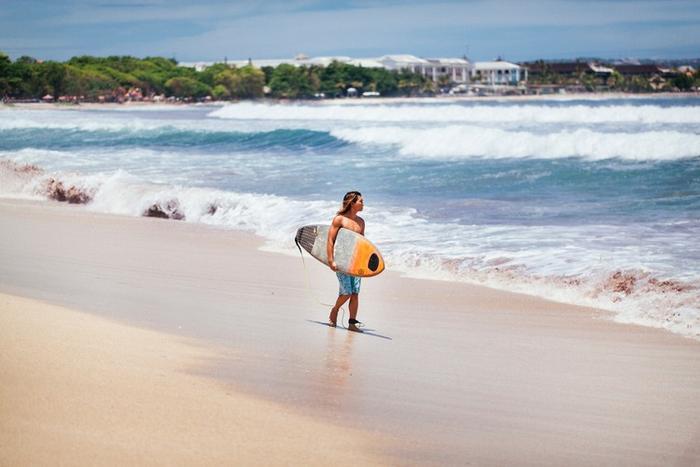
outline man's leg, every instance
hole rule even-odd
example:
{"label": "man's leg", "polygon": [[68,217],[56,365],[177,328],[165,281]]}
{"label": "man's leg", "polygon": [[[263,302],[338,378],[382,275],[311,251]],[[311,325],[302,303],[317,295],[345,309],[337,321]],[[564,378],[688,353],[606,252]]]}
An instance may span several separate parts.
{"label": "man's leg", "polygon": [[[329,322],[332,326],[336,326],[338,312],[340,307],[351,298],[351,295],[339,295],[334,306],[331,310],[329,317]],[[355,308],[355,315],[357,311],[357,307]],[[352,301],[351,303],[351,309],[352,307]],[[352,310],[350,313],[352,314]]]}
{"label": "man's leg", "polygon": [[360,331],[360,329],[354,324],[354,320],[356,320],[359,304],[359,294],[352,294],[350,297],[349,311],[350,319],[351,320],[348,326],[348,329],[354,331]]}

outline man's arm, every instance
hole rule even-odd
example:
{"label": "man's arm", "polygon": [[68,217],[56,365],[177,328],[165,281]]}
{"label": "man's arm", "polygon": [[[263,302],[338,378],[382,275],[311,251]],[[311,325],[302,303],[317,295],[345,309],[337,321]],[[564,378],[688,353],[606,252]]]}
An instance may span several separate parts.
{"label": "man's arm", "polygon": [[342,220],[341,216],[336,216],[333,220],[329,229],[327,243],[327,257],[329,266],[332,270],[337,271],[337,266],[334,261],[334,244],[339,230],[342,226]]}

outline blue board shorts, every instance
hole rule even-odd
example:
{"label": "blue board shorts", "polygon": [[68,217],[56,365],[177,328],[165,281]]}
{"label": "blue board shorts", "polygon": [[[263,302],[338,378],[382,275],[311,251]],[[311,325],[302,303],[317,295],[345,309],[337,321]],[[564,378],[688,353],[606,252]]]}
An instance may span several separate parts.
{"label": "blue board shorts", "polygon": [[341,272],[336,272],[337,277],[339,282],[339,295],[346,295],[359,294],[360,290],[361,278],[352,276]]}

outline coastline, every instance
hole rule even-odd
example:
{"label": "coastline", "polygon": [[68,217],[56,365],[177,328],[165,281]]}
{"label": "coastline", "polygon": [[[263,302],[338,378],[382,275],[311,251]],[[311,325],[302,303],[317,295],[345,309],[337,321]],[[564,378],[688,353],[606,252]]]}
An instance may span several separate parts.
{"label": "coastline", "polygon": [[[5,260],[0,267],[0,293],[37,299],[58,306],[87,312],[86,320],[117,322],[125,335],[157,332],[193,340],[202,353],[184,354],[176,366],[166,366],[176,393],[195,381],[171,376],[185,364],[189,377],[206,386],[213,381],[247,397],[286,408],[311,417],[293,424],[320,434],[327,423],[351,433],[331,437],[344,446],[327,448],[367,455],[381,445],[381,456],[366,463],[503,464],[595,465],[602,463],[652,465],[664,462],[690,466],[700,460],[700,407],[700,343],[656,329],[613,323],[604,312],[471,285],[403,278],[389,271],[364,283],[359,320],[370,322],[373,334],[361,335],[320,326],[328,311],[317,302],[330,300],[337,284],[326,268],[307,259],[305,272],[298,259],[258,250],[263,241],[252,235],[177,222],[102,214],[56,203],[0,199],[0,253]],[[53,414],[35,413],[25,427],[18,414],[3,430],[11,434],[44,426]],[[69,458],[88,439],[79,433],[68,441],[60,439],[55,446]],[[122,369],[134,370],[147,355],[160,352],[133,344],[134,357]],[[73,340],[37,333],[33,336],[35,348]],[[21,306],[3,308],[3,325],[24,319],[18,312]],[[79,374],[91,355],[84,346],[71,374]],[[39,313],[24,323],[25,334],[44,325]],[[4,339],[8,356],[22,353],[18,340]],[[213,414],[224,435],[231,429],[229,417]],[[319,454],[316,436],[309,435],[304,453]],[[102,387],[88,392],[118,396],[117,387]],[[354,433],[363,447],[349,448],[343,442]],[[134,373],[122,377],[142,396]],[[40,379],[24,382],[46,390],[52,385]],[[59,407],[70,401],[70,392],[56,395]],[[264,429],[253,456],[265,450]],[[67,323],[71,312],[52,310]],[[12,449],[18,449],[23,438],[12,438]],[[1,369],[16,368],[9,357]],[[144,410],[151,410],[152,399],[143,401]],[[99,339],[91,344],[97,351],[103,347]],[[93,334],[77,329],[76,338]],[[95,414],[103,414],[103,407],[96,403]],[[170,349],[164,340],[155,349]],[[367,435],[377,443],[368,449]],[[135,424],[126,420],[125,433]],[[2,297],[16,304],[23,299]],[[199,416],[195,406],[188,417]],[[312,287],[305,287],[305,273]]]}
{"label": "coastline", "polygon": [[589,93],[578,93],[486,96],[444,95],[417,97],[342,98],[334,99],[278,99],[268,98],[233,101],[215,101],[198,103],[174,102],[156,102],[130,101],[122,103],[100,103],[92,102],[70,103],[37,102],[27,103],[4,103],[0,100],[0,108],[39,109],[110,109],[166,107],[209,106],[220,106],[240,103],[285,104],[291,105],[301,103],[308,104],[312,103],[320,105],[374,105],[404,103],[455,102],[483,102],[502,101],[522,102],[546,100],[587,100],[642,99],[663,99],[700,98],[700,92],[670,92],[648,93],[593,92]]}

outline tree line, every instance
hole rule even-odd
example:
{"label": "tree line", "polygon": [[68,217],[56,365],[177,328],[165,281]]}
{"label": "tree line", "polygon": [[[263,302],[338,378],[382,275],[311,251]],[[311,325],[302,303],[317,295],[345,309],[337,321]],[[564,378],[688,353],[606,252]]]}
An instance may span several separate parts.
{"label": "tree line", "polygon": [[201,71],[180,65],[173,59],[158,57],[137,58],[128,56],[95,57],[91,56],[74,57],[65,62],[39,60],[25,56],[12,60],[0,51],[0,98],[16,100],[40,99],[47,95],[57,98],[63,96],[86,101],[112,101],[132,97],[137,93],[139,97],[158,96],[187,100],[201,100],[210,97],[217,100],[259,98],[264,96],[295,99],[318,96],[337,97],[345,96],[352,87],[359,93],[368,91],[377,92],[384,96],[405,96],[431,93],[435,91],[432,81],[418,73],[363,67],[336,62],[324,67],[314,65],[297,67],[287,64],[271,67],[258,68],[251,65],[235,67],[222,63],[215,64]]}
{"label": "tree line", "polygon": [[528,79],[528,85],[580,86],[589,91],[604,90],[639,93],[663,91],[691,91],[695,88],[700,87],[700,70],[684,72],[672,70],[668,73],[651,73],[623,74],[614,69],[615,65],[610,65],[612,73],[599,76],[584,68],[588,64],[580,62],[581,69],[566,73],[558,72],[552,68],[544,61],[533,62]]}

